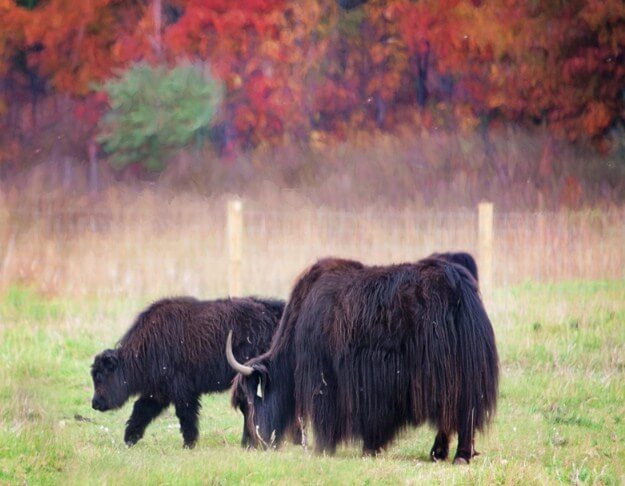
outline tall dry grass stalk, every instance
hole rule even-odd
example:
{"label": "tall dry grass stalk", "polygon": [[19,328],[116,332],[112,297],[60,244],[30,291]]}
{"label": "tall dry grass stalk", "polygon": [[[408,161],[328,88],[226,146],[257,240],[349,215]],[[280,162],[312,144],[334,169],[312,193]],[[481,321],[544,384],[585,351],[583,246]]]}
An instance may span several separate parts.
{"label": "tall dry grass stalk", "polygon": [[[205,199],[188,195],[172,197],[153,191],[132,196],[111,190],[96,201],[58,198],[18,204],[0,203],[0,284],[5,287],[13,283],[33,285],[44,293],[83,296],[130,296],[155,298],[162,295],[185,294],[211,297],[227,295],[226,198]],[[415,260],[434,252],[453,250],[477,251],[477,209],[448,212],[431,212],[409,207],[399,210],[368,209],[345,211],[323,209],[304,202],[287,207],[272,206],[246,201],[244,212],[244,230],[242,274],[242,293],[286,296],[296,276],[317,258],[332,255],[358,259],[372,265]],[[619,279],[625,276],[625,210],[537,213],[499,213],[495,207],[494,236],[494,286],[499,288],[526,281],[546,282],[576,279]]]}

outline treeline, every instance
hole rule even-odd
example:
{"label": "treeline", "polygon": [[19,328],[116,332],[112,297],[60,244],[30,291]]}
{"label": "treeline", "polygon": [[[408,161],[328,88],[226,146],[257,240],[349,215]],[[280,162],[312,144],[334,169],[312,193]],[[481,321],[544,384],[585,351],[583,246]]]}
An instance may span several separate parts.
{"label": "treeline", "polygon": [[[327,144],[348,140],[355,133],[411,127],[416,131],[476,132],[484,138],[487,151],[490,134],[500,126],[542,127],[556,139],[589,145],[600,153],[623,149],[625,109],[625,3],[621,0],[560,0],[545,2],[530,0],[371,0],[367,2],[324,0],[252,0],[241,2],[217,0],[0,0],[0,118],[4,127],[0,135],[0,164],[5,164],[4,173],[48,153],[72,149],[107,154],[119,167],[138,162],[150,169],[161,170],[163,162],[152,158],[180,145],[212,145],[221,156],[255,147],[288,143]],[[164,131],[183,124],[185,132],[163,141]],[[165,114],[186,109],[179,119],[163,121]]]}

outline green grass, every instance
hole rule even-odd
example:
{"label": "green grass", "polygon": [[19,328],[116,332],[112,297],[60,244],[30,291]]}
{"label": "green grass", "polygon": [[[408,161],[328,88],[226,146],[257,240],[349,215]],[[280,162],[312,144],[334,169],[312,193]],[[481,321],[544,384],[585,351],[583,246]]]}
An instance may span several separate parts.
{"label": "green grass", "polygon": [[502,367],[502,377],[498,414],[488,433],[477,437],[477,449],[482,453],[469,467],[430,463],[427,456],[435,433],[427,427],[407,431],[378,458],[361,458],[359,446],[341,448],[335,457],[320,457],[291,445],[272,452],[244,451],[238,446],[242,424],[241,416],[230,408],[228,394],[204,396],[199,444],[193,451],[183,450],[176,418],[170,409],[152,424],[139,444],[129,450],[122,442],[124,423],[130,413],[131,402],[119,411],[102,414],[90,409],[91,387],[89,367],[93,354],[113,344],[146,302],[138,300],[76,300],[45,297],[28,288],[13,286],[0,296],[0,484],[130,484],[184,484],[272,483],[283,484],[433,484],[549,484],[554,483],[625,484],[625,281],[544,285],[528,284],[496,293],[489,307],[497,335]]}

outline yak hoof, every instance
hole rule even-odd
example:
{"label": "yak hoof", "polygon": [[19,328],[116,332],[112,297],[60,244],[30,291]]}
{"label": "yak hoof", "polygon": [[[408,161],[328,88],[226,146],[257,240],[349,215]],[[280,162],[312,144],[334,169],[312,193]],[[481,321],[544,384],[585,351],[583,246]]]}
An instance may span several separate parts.
{"label": "yak hoof", "polygon": [[124,439],[125,444],[129,447],[131,447],[135,445],[142,437],[141,435],[127,435]]}
{"label": "yak hoof", "polygon": [[448,456],[448,450],[447,450],[440,448],[433,448],[430,453],[431,460],[436,463],[437,462],[446,460]]}
{"label": "yak hoof", "polygon": [[196,445],[196,442],[194,441],[192,442],[185,442],[183,446],[183,448],[188,449],[194,449]]}
{"label": "yak hoof", "polygon": [[468,465],[470,461],[462,457],[456,457],[453,462],[454,465]]}

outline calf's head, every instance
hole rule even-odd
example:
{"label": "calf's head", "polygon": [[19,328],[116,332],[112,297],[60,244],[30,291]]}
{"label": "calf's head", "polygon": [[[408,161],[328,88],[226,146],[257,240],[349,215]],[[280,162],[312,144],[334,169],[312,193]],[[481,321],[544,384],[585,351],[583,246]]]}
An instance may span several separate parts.
{"label": "calf's head", "polygon": [[230,333],[227,340],[226,351],[227,360],[231,367],[238,373],[234,380],[232,390],[232,406],[239,409],[244,417],[244,424],[242,442],[242,446],[267,449],[279,445],[286,427],[285,418],[280,391],[271,381],[266,361],[262,358],[254,358],[246,364],[239,363],[234,356],[232,350],[232,333]]}
{"label": "calf's head", "polygon": [[94,387],[94,395],[92,401],[92,406],[95,410],[104,411],[120,408],[129,398],[129,393],[127,384],[124,378],[119,356],[118,351],[109,349],[104,351],[96,356],[92,365],[91,371]]}

